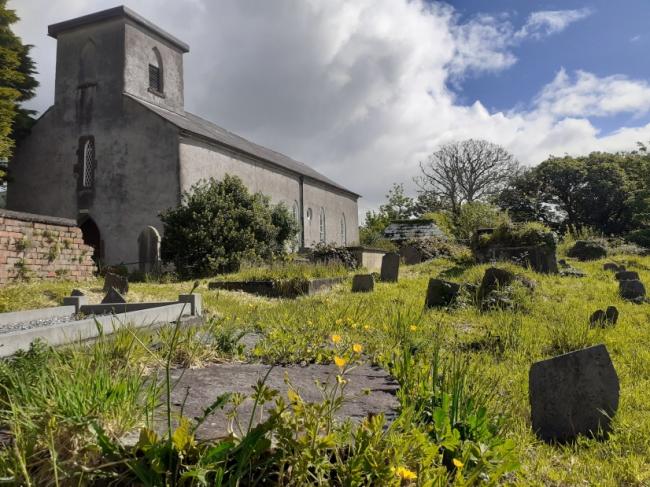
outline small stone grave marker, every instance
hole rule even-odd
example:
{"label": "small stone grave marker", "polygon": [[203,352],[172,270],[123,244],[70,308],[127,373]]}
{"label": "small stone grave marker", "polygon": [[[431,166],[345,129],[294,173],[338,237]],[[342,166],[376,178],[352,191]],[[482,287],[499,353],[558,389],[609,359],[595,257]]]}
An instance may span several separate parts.
{"label": "small stone grave marker", "polygon": [[374,290],[374,278],[372,274],[358,274],[353,277],[352,286],[352,292],[370,292]]}
{"label": "small stone grave marker", "polygon": [[610,421],[617,411],[619,400],[619,380],[606,348],[603,344],[572,352],[532,364],[529,374],[529,395],[533,431],[544,441],[562,443],[572,441],[579,435],[596,436],[601,432],[606,434],[610,429]]}
{"label": "small stone grave marker", "polygon": [[639,280],[639,276],[637,272],[635,271],[618,271],[620,272],[616,272],[615,276],[616,280],[620,281],[629,280]]}
{"label": "small stone grave marker", "polygon": [[460,286],[459,284],[434,278],[429,281],[425,302],[425,307],[427,308],[449,306],[454,302],[460,291]]}
{"label": "small stone grave marker", "polygon": [[615,263],[605,263],[603,266],[603,270],[608,271],[618,272],[621,270],[617,264]]}
{"label": "small stone grave marker", "polygon": [[604,311],[599,309],[594,312],[590,317],[590,326],[598,326],[603,327],[609,325],[615,325],[618,319],[619,313],[615,306],[610,306]]}
{"label": "small stone grave marker", "polygon": [[382,262],[380,278],[382,282],[398,282],[400,259],[400,255],[396,253],[391,252],[384,255],[382,259]]}
{"label": "small stone grave marker", "polygon": [[614,325],[618,322],[619,313],[618,309],[614,306],[609,306],[606,310],[605,312],[607,321],[611,324]]}
{"label": "small stone grave marker", "polygon": [[635,301],[643,301],[646,295],[646,291],[644,286],[642,282],[638,280],[623,280],[619,282],[619,292],[620,296],[624,299]]}
{"label": "small stone grave marker", "polygon": [[108,292],[103,299],[101,303],[103,304],[107,304],[126,303],[125,298],[114,288],[110,288]]}
{"label": "small stone grave marker", "polygon": [[105,276],[105,280],[103,290],[105,292],[109,292],[111,288],[113,288],[122,294],[127,294],[129,287],[128,282],[128,278],[118,275],[113,273],[107,272]]}

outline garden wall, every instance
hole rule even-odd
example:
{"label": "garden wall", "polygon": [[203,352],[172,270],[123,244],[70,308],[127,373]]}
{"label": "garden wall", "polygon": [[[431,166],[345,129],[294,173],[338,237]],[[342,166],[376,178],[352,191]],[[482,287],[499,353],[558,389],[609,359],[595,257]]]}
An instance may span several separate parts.
{"label": "garden wall", "polygon": [[84,280],[92,277],[97,268],[92,260],[93,248],[84,243],[81,231],[74,220],[12,211],[0,209],[0,286],[16,281],[31,279],[51,279],[64,278],[74,280]]}

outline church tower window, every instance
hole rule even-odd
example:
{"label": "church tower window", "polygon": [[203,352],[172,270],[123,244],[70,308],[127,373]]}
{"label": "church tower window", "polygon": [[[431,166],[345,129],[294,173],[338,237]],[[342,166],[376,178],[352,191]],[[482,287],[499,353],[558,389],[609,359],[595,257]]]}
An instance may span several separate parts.
{"label": "church tower window", "polygon": [[83,150],[83,160],[82,183],[83,188],[91,188],[94,182],[95,162],[95,147],[94,142],[91,138],[85,142]]}
{"label": "church tower window", "polygon": [[149,90],[159,95],[163,93],[163,69],[162,58],[158,49],[154,47],[151,52],[149,63]]}

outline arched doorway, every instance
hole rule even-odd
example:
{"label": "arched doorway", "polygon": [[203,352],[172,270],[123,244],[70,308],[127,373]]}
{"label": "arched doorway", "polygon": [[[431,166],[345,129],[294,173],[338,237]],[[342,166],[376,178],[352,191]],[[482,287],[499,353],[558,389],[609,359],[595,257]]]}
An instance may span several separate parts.
{"label": "arched doorway", "polygon": [[84,242],[86,244],[93,248],[93,259],[97,264],[101,256],[101,238],[99,229],[93,219],[88,216],[80,225]]}

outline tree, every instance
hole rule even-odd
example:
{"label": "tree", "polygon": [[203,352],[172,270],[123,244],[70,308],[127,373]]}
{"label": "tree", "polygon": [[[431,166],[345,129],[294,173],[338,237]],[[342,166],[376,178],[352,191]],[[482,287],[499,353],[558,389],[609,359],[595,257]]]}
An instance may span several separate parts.
{"label": "tree", "polygon": [[10,27],[19,19],[14,11],[7,8],[7,0],[0,0],[0,159],[7,159],[12,155],[16,140],[28,130],[33,120],[31,116],[34,112],[20,107],[21,103],[33,97],[38,83],[34,78],[35,68],[29,53],[32,46],[23,44],[19,37],[14,34]]}
{"label": "tree", "polygon": [[430,155],[425,163],[420,163],[421,175],[415,179],[422,193],[439,198],[447,207],[456,218],[459,214],[462,204],[477,201],[484,201],[500,191],[509,177],[518,171],[518,162],[507,150],[500,146],[484,140],[469,139],[463,141],[446,144]]}
{"label": "tree", "polygon": [[260,193],[250,194],[239,177],[226,175],[222,181],[211,180],[200,182],[183,194],[180,206],[169,209],[160,215],[165,228],[160,250],[163,260],[174,264],[179,275],[184,278],[208,276],[221,272],[236,270],[244,259],[269,259],[284,253],[287,244],[298,232],[297,224],[284,205],[271,205],[268,198]]}
{"label": "tree", "polygon": [[386,196],[387,202],[380,206],[380,213],[390,220],[396,220],[407,219],[414,215],[415,211],[415,204],[413,198],[405,195],[404,185],[400,183],[401,184],[394,183]]}

